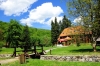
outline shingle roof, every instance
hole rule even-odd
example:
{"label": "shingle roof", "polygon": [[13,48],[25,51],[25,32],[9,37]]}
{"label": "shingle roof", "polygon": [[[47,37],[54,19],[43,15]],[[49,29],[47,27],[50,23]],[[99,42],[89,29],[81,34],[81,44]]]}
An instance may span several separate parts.
{"label": "shingle roof", "polygon": [[73,35],[84,34],[82,33],[88,34],[93,32],[89,31],[86,31],[83,26],[75,26],[73,27],[65,28],[60,35],[61,36],[66,36]]}
{"label": "shingle roof", "polygon": [[80,26],[77,26],[73,27],[65,28],[60,35],[61,36],[63,36],[74,35],[86,33],[87,34],[88,33],[90,32],[88,31],[89,32],[85,32],[85,31],[84,27]]}

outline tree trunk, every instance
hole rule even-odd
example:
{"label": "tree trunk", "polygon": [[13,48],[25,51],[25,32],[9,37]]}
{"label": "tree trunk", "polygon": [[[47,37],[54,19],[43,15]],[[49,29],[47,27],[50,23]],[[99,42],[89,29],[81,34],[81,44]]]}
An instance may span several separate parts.
{"label": "tree trunk", "polygon": [[14,51],[12,57],[16,57],[16,47],[14,47]]}
{"label": "tree trunk", "polygon": [[24,46],[24,53],[26,53],[28,49],[27,50],[27,46]]}
{"label": "tree trunk", "polygon": [[96,44],[97,43],[93,44],[93,51],[96,52]]}
{"label": "tree trunk", "polygon": [[35,57],[36,55],[36,46],[34,46],[34,47]]}

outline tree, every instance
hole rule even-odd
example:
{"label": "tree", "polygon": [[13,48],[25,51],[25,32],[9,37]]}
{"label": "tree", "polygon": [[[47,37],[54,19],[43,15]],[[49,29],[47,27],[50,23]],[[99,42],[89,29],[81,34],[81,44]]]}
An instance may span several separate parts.
{"label": "tree", "polygon": [[71,0],[68,2],[69,4],[68,3],[69,7],[69,11],[71,15],[77,17],[75,16],[79,17],[77,16],[82,16],[83,20],[83,24],[86,29],[84,30],[88,31],[92,31],[92,43],[94,43],[93,46],[93,50],[96,51],[96,41],[100,34],[99,30],[100,31],[99,27],[100,29],[100,1],[98,0]]}
{"label": "tree", "polygon": [[3,41],[2,43],[3,39],[3,33],[1,29],[0,30],[0,51],[3,45]]}
{"label": "tree", "polygon": [[51,23],[51,40],[52,44],[57,44],[58,40],[58,38],[61,32],[66,28],[71,26],[71,21],[67,19],[65,15],[64,16],[62,20],[62,21],[57,22],[57,18],[55,17],[54,23],[52,20]]}
{"label": "tree", "polygon": [[66,28],[71,26],[71,21],[67,19],[65,15],[64,14],[61,24],[60,28],[61,26],[61,31],[59,32],[61,32]]}
{"label": "tree", "polygon": [[59,25],[57,21],[57,20],[56,16],[54,22],[52,20],[51,25],[51,41],[53,45],[58,43],[56,42],[59,40],[57,40],[59,36]]}
{"label": "tree", "polygon": [[51,21],[51,43],[54,44],[55,43],[54,38],[54,33],[55,35],[54,31],[54,28],[55,26],[53,21]]}
{"label": "tree", "polygon": [[1,29],[0,30],[0,41],[3,40],[3,33]]}
{"label": "tree", "polygon": [[10,22],[7,32],[6,42],[8,47],[13,47],[14,49],[14,54],[12,55],[16,56],[16,47],[18,47],[20,35],[21,35],[20,30],[21,32],[20,24],[15,20],[11,19]]}
{"label": "tree", "polygon": [[30,36],[29,27],[26,25],[25,24],[21,37],[22,45],[24,48],[24,52],[28,52],[27,51],[31,46],[31,41]]}
{"label": "tree", "polygon": [[56,45],[57,43],[58,40],[57,40],[59,36],[59,25],[57,21],[57,18],[55,16],[54,26],[55,24],[54,29],[54,41]]}
{"label": "tree", "polygon": [[59,36],[62,31],[62,28],[61,30],[62,26],[61,27],[62,23],[60,19],[59,24]]}

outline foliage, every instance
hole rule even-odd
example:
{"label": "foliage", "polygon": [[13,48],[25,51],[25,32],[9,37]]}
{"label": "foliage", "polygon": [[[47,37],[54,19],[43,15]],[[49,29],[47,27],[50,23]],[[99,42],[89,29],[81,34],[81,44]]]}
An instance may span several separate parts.
{"label": "foliage", "polygon": [[25,26],[24,27],[23,31],[21,35],[21,39],[23,43],[23,46],[30,46],[30,34],[28,26],[27,25]]}
{"label": "foliage", "polygon": [[82,18],[83,25],[85,26],[85,30],[90,32],[91,30],[92,35],[92,39],[91,43],[94,44],[95,44],[93,48],[95,52],[96,50],[96,41],[100,36],[100,28],[99,30],[100,26],[100,0],[69,0],[68,4],[69,10],[69,14],[70,12],[71,16],[76,16],[74,17],[78,16],[77,17],[81,16]]}
{"label": "foliage", "polygon": [[72,1],[68,0],[70,1],[67,3],[69,8],[69,12],[71,16],[77,17],[81,16],[82,17],[83,27],[84,25],[86,29],[84,30],[89,31],[91,30],[92,32],[92,36],[95,37],[95,41],[99,36],[100,34],[99,30],[100,26],[100,18],[99,20],[100,16],[99,18],[100,14],[100,8],[99,10],[100,6],[100,0],[94,0],[96,1],[92,0],[70,0]]}
{"label": "foliage", "polygon": [[51,43],[51,31],[49,30],[42,29],[32,28],[30,31],[32,43],[32,45],[37,44],[39,41],[39,44],[43,44],[45,46],[49,46]]}
{"label": "foliage", "polygon": [[[44,44],[43,41],[47,38],[48,42],[45,43],[46,45],[44,46],[49,46],[51,43],[51,31],[50,30],[40,29],[35,28],[31,27],[28,27],[30,35],[30,40],[33,36],[34,39],[32,40],[36,39],[37,36],[39,40],[40,39],[42,38],[41,42],[43,43],[40,44]],[[12,23],[0,21],[0,34],[3,38],[3,44],[5,44],[6,39],[7,41],[8,32],[8,28],[10,28],[11,24]],[[19,24],[20,26],[21,32],[19,29],[18,32],[20,32],[22,35],[22,32],[24,36],[23,30],[25,26]],[[20,36],[19,40],[21,40],[22,37]],[[22,42],[19,42],[20,45]],[[2,32],[3,35],[1,35]],[[13,44],[9,45],[12,46],[12,45]],[[12,21],[11,19],[10,22]],[[16,21],[15,19],[14,21]],[[9,36],[10,36],[10,35],[9,34]],[[0,36],[0,38],[1,38],[1,37]],[[1,42],[1,41],[0,40],[0,42]]]}
{"label": "foliage", "polygon": [[54,37],[55,33],[54,32],[54,25],[55,27],[53,20],[51,23],[51,43],[54,44],[55,44]]}
{"label": "foliage", "polygon": [[0,42],[0,51],[3,46],[3,42]]}
{"label": "foliage", "polygon": [[16,56],[16,47],[18,47],[19,43],[19,39],[21,34],[20,31],[21,31],[20,24],[15,20],[11,19],[10,22],[9,26],[7,30],[7,34],[6,41],[7,44],[5,45],[8,47],[13,47],[14,49],[13,56]]}
{"label": "foliage", "polygon": [[1,28],[2,32],[5,32],[6,31],[8,27],[8,23],[6,22],[0,21],[0,30]]}
{"label": "foliage", "polygon": [[0,41],[3,40],[3,33],[1,29],[0,30]]}
{"label": "foliage", "polygon": [[15,47],[19,46],[18,45],[18,41],[20,40],[18,40],[20,37],[20,33],[21,35],[20,30],[21,32],[20,24],[15,20],[11,20],[9,24],[9,26],[7,32],[6,43],[8,43],[8,46]]}
{"label": "foliage", "polygon": [[61,28],[60,32],[61,32],[66,28],[71,26],[71,21],[66,18],[66,15],[64,15],[60,26]]}
{"label": "foliage", "polygon": [[57,44],[57,39],[59,35],[59,25],[57,21],[57,20],[56,16],[54,22],[52,20],[51,27],[52,25],[51,30],[51,34],[52,40],[51,38],[52,44]]}
{"label": "foliage", "polygon": [[51,41],[50,40],[51,38],[46,36],[45,34],[44,36],[40,37],[40,44],[43,44],[43,46],[51,46]]}

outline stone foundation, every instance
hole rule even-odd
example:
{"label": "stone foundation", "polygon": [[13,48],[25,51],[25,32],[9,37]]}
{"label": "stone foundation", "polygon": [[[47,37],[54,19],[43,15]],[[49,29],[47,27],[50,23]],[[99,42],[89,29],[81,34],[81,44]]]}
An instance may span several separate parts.
{"label": "stone foundation", "polygon": [[[7,58],[12,56],[12,54],[0,54],[0,58]],[[18,56],[18,55],[19,54],[15,55]]]}
{"label": "stone foundation", "polygon": [[52,55],[41,55],[40,59],[43,60],[51,60],[64,61],[75,61],[88,62],[100,62],[100,56],[98,55],[70,55],[66,56]]}
{"label": "stone foundation", "polygon": [[11,57],[12,54],[0,54],[0,58],[4,58]]}

